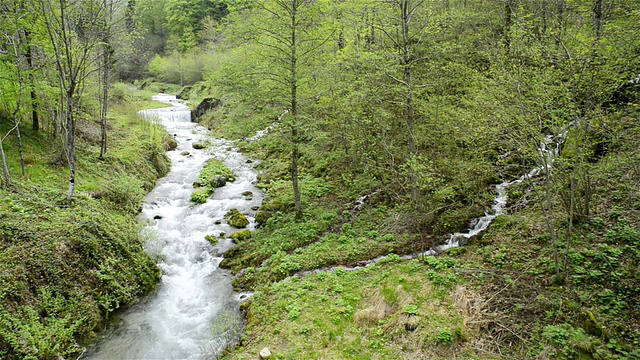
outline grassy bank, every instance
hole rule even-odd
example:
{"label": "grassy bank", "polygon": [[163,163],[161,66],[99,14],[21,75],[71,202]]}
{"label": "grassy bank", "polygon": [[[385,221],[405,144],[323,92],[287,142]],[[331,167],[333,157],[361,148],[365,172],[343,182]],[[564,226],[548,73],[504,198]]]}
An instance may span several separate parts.
{"label": "grassy bank", "polygon": [[[170,144],[169,138],[161,127],[140,120],[136,114],[139,109],[164,106],[149,100],[152,93],[135,92],[122,85],[114,87],[113,103],[109,114],[108,153],[102,160],[98,159],[100,148],[99,123],[87,117],[79,119],[77,125],[77,161],[76,194],[71,205],[65,202],[68,171],[62,159],[62,149],[57,140],[23,126],[22,133],[27,174],[21,177],[16,142],[11,136],[4,144],[13,178],[12,185],[0,190],[0,289],[0,357],[8,359],[46,359],[75,357],[82,351],[82,345],[94,337],[95,332],[103,328],[112,312],[154,289],[160,275],[159,270],[144,251],[135,215],[139,212],[145,193],[153,187],[156,179],[168,172],[169,162],[164,154]],[[3,133],[10,128],[7,120],[0,123]]]}
{"label": "grassy bank", "polygon": [[[252,107],[233,108],[233,99],[223,103],[201,120],[219,136],[237,138],[242,149],[261,161],[259,179],[268,195],[256,219],[262,224],[250,239],[243,240],[226,254],[222,266],[233,270],[235,287],[256,293],[243,307],[249,324],[240,344],[223,355],[223,359],[253,359],[266,346],[276,359],[422,359],[445,358],[478,359],[640,359],[638,271],[640,248],[639,209],[638,129],[633,108],[610,117],[618,132],[607,152],[590,160],[588,167],[590,214],[570,221],[566,208],[568,182],[560,176],[553,179],[551,197],[555,242],[551,241],[545,208],[546,194],[542,176],[509,189],[509,206],[485,232],[473,239],[468,246],[434,257],[403,260],[395,254],[416,254],[445,239],[450,231],[460,230],[491,205],[492,187],[476,190],[483,180],[473,179],[466,202],[442,194],[447,209],[436,214],[419,213],[400,198],[394,197],[394,190],[365,173],[345,167],[340,149],[324,149],[313,141],[303,144],[301,187],[304,210],[303,218],[296,220],[287,168],[287,145],[277,130],[256,142],[243,141],[273,121],[274,115]],[[492,165],[495,172],[527,173],[536,159],[525,159],[518,170],[501,159]],[[351,271],[341,267],[363,266],[367,260],[386,255],[385,261]],[[556,164],[559,169],[570,155],[566,149]],[[361,207],[356,206],[359,196],[370,194]],[[556,277],[555,256],[562,276]]]}

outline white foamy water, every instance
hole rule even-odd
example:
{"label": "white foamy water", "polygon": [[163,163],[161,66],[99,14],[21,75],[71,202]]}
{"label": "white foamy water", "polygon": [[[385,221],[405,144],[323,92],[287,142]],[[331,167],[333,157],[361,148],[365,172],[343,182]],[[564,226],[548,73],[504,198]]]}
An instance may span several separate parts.
{"label": "white foamy water", "polygon": [[[232,291],[230,273],[217,267],[222,258],[219,254],[231,246],[231,239],[223,239],[215,247],[205,240],[206,235],[218,236],[223,232],[228,235],[238,230],[226,224],[222,217],[232,208],[236,208],[250,219],[249,229],[255,228],[253,208],[261,204],[264,195],[255,187],[256,172],[244,156],[235,150],[232,143],[223,139],[208,138],[206,129],[190,121],[190,112],[188,107],[178,102],[173,95],[159,94],[153,99],[172,104],[171,108],[140,111],[142,117],[162,124],[178,143],[178,148],[168,153],[172,166],[171,170],[147,196],[140,218],[146,225],[142,231],[147,239],[145,249],[157,262],[163,273],[157,292],[120,314],[121,321],[83,355],[82,359],[199,359],[215,357],[230,343],[237,341],[244,322],[239,312],[240,295]],[[205,162],[212,157],[222,160],[234,173],[237,179],[218,189],[205,204],[195,205],[190,201],[193,185]],[[205,150],[193,150],[192,143],[208,139],[213,146]],[[241,195],[247,191],[254,193],[251,197]]]}

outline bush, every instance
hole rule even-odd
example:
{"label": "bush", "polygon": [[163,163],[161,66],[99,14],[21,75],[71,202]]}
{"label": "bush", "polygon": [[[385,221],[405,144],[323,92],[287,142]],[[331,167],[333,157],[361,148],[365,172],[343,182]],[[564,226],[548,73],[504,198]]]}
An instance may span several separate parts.
{"label": "bush", "polygon": [[122,209],[129,213],[134,214],[138,213],[141,209],[141,207],[145,194],[143,187],[145,183],[137,177],[125,174],[120,174],[110,183],[105,185],[105,189],[103,193],[104,198],[113,203],[117,207]]}

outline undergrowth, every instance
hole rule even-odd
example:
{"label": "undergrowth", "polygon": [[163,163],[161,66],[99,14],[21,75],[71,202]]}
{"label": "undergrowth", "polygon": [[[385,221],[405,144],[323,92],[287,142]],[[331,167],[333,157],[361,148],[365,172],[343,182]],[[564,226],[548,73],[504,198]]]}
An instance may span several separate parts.
{"label": "undergrowth", "polygon": [[[165,155],[168,136],[162,129],[139,119],[135,113],[141,108],[164,106],[147,100],[139,103],[140,95],[125,86],[116,86],[115,94],[123,97],[114,100],[109,116],[109,136],[108,151],[104,159],[99,159],[99,138],[91,135],[99,132],[99,123],[89,120],[78,122],[76,193],[70,205],[65,200],[68,171],[63,162],[58,161],[61,149],[47,136],[25,128],[22,132],[28,175],[20,176],[17,150],[13,139],[4,143],[13,180],[12,185],[0,190],[0,281],[0,357],[4,359],[44,359],[77,357],[87,343],[104,327],[111,313],[154,289],[160,276],[159,270],[143,249],[139,228],[134,216],[139,212],[145,193],[153,187],[156,179],[168,172],[169,162]],[[4,122],[0,122],[3,130],[9,125]]]}

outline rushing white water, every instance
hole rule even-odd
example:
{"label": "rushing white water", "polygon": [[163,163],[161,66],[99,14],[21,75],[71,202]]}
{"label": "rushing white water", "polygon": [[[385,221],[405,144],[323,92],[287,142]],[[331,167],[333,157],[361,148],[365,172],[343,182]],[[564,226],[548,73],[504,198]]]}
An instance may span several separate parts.
{"label": "rushing white water", "polygon": [[[83,359],[198,359],[215,357],[229,344],[236,341],[243,326],[243,321],[239,311],[240,295],[232,291],[231,274],[217,267],[221,259],[220,255],[232,245],[231,239],[223,239],[215,247],[205,240],[205,235],[219,236],[223,232],[228,235],[237,230],[226,224],[222,217],[233,207],[245,214],[250,221],[249,229],[255,228],[255,210],[261,203],[263,195],[254,185],[257,180],[254,165],[234,149],[232,143],[223,139],[209,139],[205,128],[191,122],[189,108],[178,102],[174,96],[161,94],[153,99],[172,104],[171,108],[140,111],[141,117],[161,123],[178,142],[178,148],[167,153],[172,163],[171,172],[161,179],[147,197],[140,218],[147,224],[143,230],[147,242],[145,248],[157,262],[163,273],[157,292],[120,314],[120,323],[112,329],[83,355]],[[224,162],[236,175],[236,180],[218,189],[205,204],[195,205],[190,201],[193,185],[205,162],[213,156]],[[193,150],[192,143],[206,139],[213,144],[208,150]]]}

